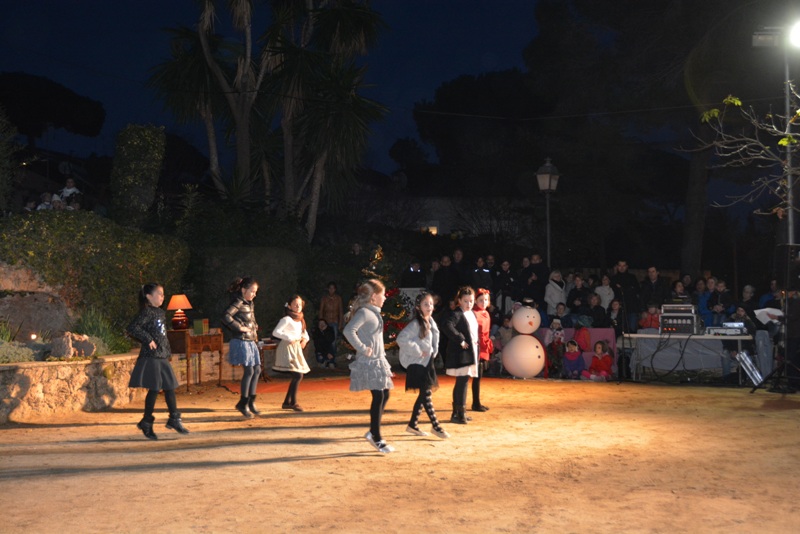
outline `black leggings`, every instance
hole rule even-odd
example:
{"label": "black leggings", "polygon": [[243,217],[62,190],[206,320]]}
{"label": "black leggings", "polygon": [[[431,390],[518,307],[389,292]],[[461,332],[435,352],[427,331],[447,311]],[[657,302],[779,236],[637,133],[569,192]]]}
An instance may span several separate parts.
{"label": "black leggings", "polygon": [[385,407],[390,395],[390,391],[387,388],[382,390],[371,390],[372,398],[370,409],[370,431],[375,442],[381,441],[382,437],[380,431],[382,417]]}
{"label": "black leggings", "polygon": [[[154,410],[156,401],[159,391],[155,390],[149,390],[146,396],[144,413],[145,417],[152,417]],[[177,413],[177,408],[176,395],[174,390],[164,390],[164,394],[170,415]]]}
{"label": "black leggings", "polygon": [[453,404],[456,406],[465,406],[467,397],[467,388],[470,377],[468,376],[457,376],[456,379],[453,391]]}
{"label": "black leggings", "polygon": [[284,400],[284,404],[288,404],[292,405],[297,404],[297,392],[299,384],[303,377],[303,374],[298,372],[291,372],[292,379],[289,385],[288,390],[286,396]]}
{"label": "black leggings", "polygon": [[477,407],[481,405],[480,398],[480,380],[483,375],[483,362],[481,359],[478,363],[478,376],[473,378],[472,383],[472,406]]}
{"label": "black leggings", "polygon": [[246,397],[249,395],[256,395],[259,378],[261,374],[262,369],[261,365],[256,365],[254,366],[243,366],[243,375],[241,381],[240,391],[242,397]]}
{"label": "black leggings", "polygon": [[437,419],[432,402],[430,389],[420,389],[419,394],[413,406],[411,418],[409,424],[410,428],[418,428],[418,423],[422,408],[424,408],[433,426],[438,432],[442,429]]}

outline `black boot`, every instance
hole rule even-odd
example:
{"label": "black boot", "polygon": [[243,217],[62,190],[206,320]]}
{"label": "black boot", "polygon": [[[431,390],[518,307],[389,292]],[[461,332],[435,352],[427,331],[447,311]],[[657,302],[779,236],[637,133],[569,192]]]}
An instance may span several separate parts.
{"label": "black boot", "polygon": [[259,411],[255,405],[255,403],[256,395],[250,395],[249,398],[248,407],[250,412],[255,415],[260,415],[261,412]]}
{"label": "black boot", "polygon": [[182,423],[181,415],[178,411],[174,413],[170,414],[169,418],[165,426],[169,429],[172,429],[179,433],[184,434],[188,434],[189,430],[184,427]]}
{"label": "black boot", "polygon": [[473,403],[472,407],[472,411],[479,412],[486,412],[490,409],[486,406],[479,403]]}
{"label": "black boot", "polygon": [[154,440],[158,439],[157,435],[153,432],[153,425],[155,418],[152,416],[144,416],[142,420],[137,424],[137,428],[139,428],[148,439]]}
{"label": "black boot", "polygon": [[465,415],[465,407],[462,405],[458,405],[454,403],[453,406],[453,412],[451,418],[451,422],[457,424],[466,424],[468,423],[467,419]]}
{"label": "black boot", "polygon": [[248,406],[249,398],[243,395],[238,402],[235,407],[244,417],[249,418],[253,417],[252,413],[249,411]]}

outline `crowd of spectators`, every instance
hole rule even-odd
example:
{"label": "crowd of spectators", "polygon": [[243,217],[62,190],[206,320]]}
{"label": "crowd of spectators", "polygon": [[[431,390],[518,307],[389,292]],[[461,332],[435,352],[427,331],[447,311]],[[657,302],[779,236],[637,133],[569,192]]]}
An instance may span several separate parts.
{"label": "crowd of spectators", "polygon": [[558,328],[572,328],[579,324],[595,328],[613,328],[618,339],[625,333],[633,333],[642,328],[659,328],[661,307],[665,304],[694,304],[705,326],[718,326],[725,322],[742,322],[742,317],[747,317],[747,326],[766,331],[773,325],[760,322],[754,310],[767,307],[781,308],[781,293],[776,280],[772,280],[768,289],[758,297],[754,285],[745,285],[739,298],[733,294],[725,280],[712,276],[693,276],[686,273],[672,280],[662,275],[657,266],[650,264],[641,280],[631,273],[625,260],[617,261],[607,272],[597,273],[577,270],[565,271],[549,268],[539,253],[521,258],[514,269],[508,259],[497,260],[491,253],[468,262],[461,248],[452,253],[435,259],[425,268],[415,259],[400,278],[400,287],[424,287],[437,295],[439,304],[434,316],[440,318],[460,286],[467,285],[491,290],[492,304],[489,309],[492,319],[492,334],[499,342],[495,344],[502,349],[502,339],[510,334],[510,314],[522,303],[536,308],[542,318],[542,328],[549,328],[553,321]]}

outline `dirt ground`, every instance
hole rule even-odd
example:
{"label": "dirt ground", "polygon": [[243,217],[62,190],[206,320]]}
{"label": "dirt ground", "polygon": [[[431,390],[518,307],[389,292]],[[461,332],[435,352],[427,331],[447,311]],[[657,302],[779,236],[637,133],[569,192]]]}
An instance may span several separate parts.
{"label": "dirt ground", "polygon": [[[163,398],[159,400],[157,422],[158,441],[147,441],[134,426],[140,417],[140,405],[32,423],[0,426],[0,494],[3,504],[0,532],[298,532],[799,532],[800,512],[795,506],[800,483],[800,395],[783,395],[737,387],[707,387],[629,383],[588,383],[545,380],[483,379],[483,400],[492,410],[473,414],[469,425],[446,424],[451,440],[412,436],[404,433],[414,396],[395,388],[384,418],[384,435],[398,451],[381,456],[362,438],[368,427],[369,392],[350,393],[346,375],[312,376],[301,383],[299,400],[307,411],[298,413],[279,410],[287,382],[279,379],[263,386],[259,400],[262,416],[247,421],[234,410],[237,394],[212,384],[179,393],[178,401],[191,434],[183,436],[164,428]],[[446,378],[433,400],[444,420],[449,419],[451,384]]]}

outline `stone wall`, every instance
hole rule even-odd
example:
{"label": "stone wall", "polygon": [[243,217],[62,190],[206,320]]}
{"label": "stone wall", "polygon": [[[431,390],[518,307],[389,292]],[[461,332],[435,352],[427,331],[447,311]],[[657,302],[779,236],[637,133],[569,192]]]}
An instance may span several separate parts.
{"label": "stone wall", "polygon": [[[48,417],[68,414],[81,411],[92,412],[113,408],[120,408],[132,404],[142,407],[146,390],[127,387],[131,372],[138,356],[137,351],[128,354],[104,357],[91,360],[67,362],[31,362],[0,365],[0,424],[11,422],[40,422]],[[202,360],[202,382],[216,384],[219,378],[220,355],[206,352],[199,356]],[[180,385],[185,387],[187,374],[185,355],[174,354],[170,360]],[[223,366],[223,381],[240,380],[242,371],[240,366],[233,368],[225,362]],[[191,361],[192,385],[198,383],[198,356],[194,354]]]}
{"label": "stone wall", "polygon": [[75,362],[35,362],[0,365],[0,423],[41,421],[49,416],[84,411],[98,411],[112,407],[120,407],[144,398],[145,391],[131,389],[127,386],[136,355],[122,355]]}

